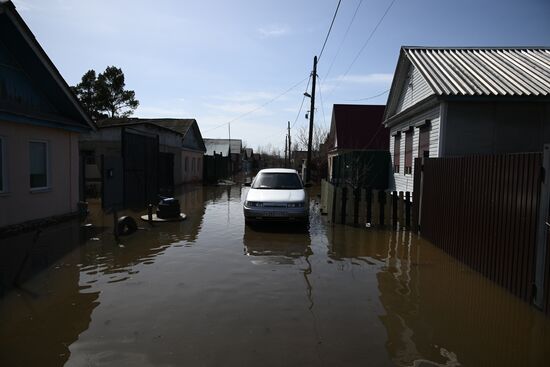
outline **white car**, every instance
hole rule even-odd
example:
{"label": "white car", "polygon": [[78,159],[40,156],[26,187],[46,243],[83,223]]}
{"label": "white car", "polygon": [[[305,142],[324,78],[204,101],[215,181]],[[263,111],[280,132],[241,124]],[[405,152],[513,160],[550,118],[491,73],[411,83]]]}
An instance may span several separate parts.
{"label": "white car", "polygon": [[243,207],[244,215],[246,223],[269,220],[292,221],[307,223],[309,216],[309,204],[308,197],[301,179],[296,170],[290,169],[262,169],[256,176],[250,185],[251,187],[247,194]]}

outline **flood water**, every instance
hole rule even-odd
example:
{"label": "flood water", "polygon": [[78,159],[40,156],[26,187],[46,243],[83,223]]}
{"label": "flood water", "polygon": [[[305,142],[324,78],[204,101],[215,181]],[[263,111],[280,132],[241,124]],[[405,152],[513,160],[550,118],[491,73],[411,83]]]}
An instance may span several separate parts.
{"label": "flood water", "polygon": [[[447,366],[550,366],[550,319],[410,232],[328,225],[318,210],[318,197],[311,195],[311,228],[304,230],[283,225],[254,228],[245,227],[241,207],[247,187],[186,187],[179,199],[188,219],[184,222],[159,224],[152,228],[140,223],[145,228],[115,243],[109,227],[112,218],[95,214],[90,219],[98,229],[83,244],[19,287],[10,291],[0,299],[0,366]],[[53,241],[66,241],[61,235]]]}

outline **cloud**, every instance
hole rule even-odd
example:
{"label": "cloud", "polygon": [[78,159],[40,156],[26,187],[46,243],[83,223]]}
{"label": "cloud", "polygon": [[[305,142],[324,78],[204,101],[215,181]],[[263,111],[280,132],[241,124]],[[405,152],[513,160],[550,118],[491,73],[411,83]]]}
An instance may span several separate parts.
{"label": "cloud", "polygon": [[262,38],[273,38],[280,37],[286,35],[290,33],[290,27],[286,25],[271,25],[257,29],[259,33]]}
{"label": "cloud", "polygon": [[358,74],[352,75],[338,76],[334,78],[329,79],[330,82],[340,82],[358,84],[386,84],[391,83],[393,78],[393,74],[389,73],[373,73],[369,74]]}

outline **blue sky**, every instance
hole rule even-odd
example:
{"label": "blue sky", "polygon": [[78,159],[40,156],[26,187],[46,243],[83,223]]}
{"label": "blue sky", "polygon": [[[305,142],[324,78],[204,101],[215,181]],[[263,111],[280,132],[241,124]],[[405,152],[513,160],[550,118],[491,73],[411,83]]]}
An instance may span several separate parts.
{"label": "blue sky", "polygon": [[[287,121],[295,122],[307,81],[312,66],[313,56],[319,53],[338,0],[241,0],[151,1],[127,0],[14,0],[16,7],[68,83],[74,85],[89,68],[101,72],[109,65],[121,66],[126,76],[127,87],[134,90],[141,104],[134,115],[138,117],[197,118],[204,137],[227,137],[227,126],[217,127],[231,120],[231,137],[242,139],[252,148],[262,145],[283,146]],[[550,45],[550,0],[396,0],[370,41],[355,62],[351,65],[392,0],[342,0],[339,12],[318,68],[319,79],[315,123],[325,127],[329,126],[333,103],[355,103],[386,104],[387,94],[369,100],[357,101],[389,90],[401,45],[452,46],[487,46]],[[308,99],[294,127],[293,133],[308,123],[304,115],[310,104]],[[296,88],[270,103],[265,104],[297,83]],[[360,2],[359,8],[345,40],[344,35]],[[252,110],[256,111],[241,118],[234,119]]]}

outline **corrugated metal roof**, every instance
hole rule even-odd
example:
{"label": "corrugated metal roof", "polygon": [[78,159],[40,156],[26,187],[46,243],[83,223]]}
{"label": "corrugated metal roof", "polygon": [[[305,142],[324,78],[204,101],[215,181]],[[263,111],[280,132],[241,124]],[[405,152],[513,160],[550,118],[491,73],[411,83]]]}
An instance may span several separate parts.
{"label": "corrugated metal roof", "polygon": [[438,48],[422,47],[403,47],[404,52],[413,65],[417,67],[436,94],[444,96],[456,95],[461,96],[550,96],[550,48],[541,47],[537,48]]}

